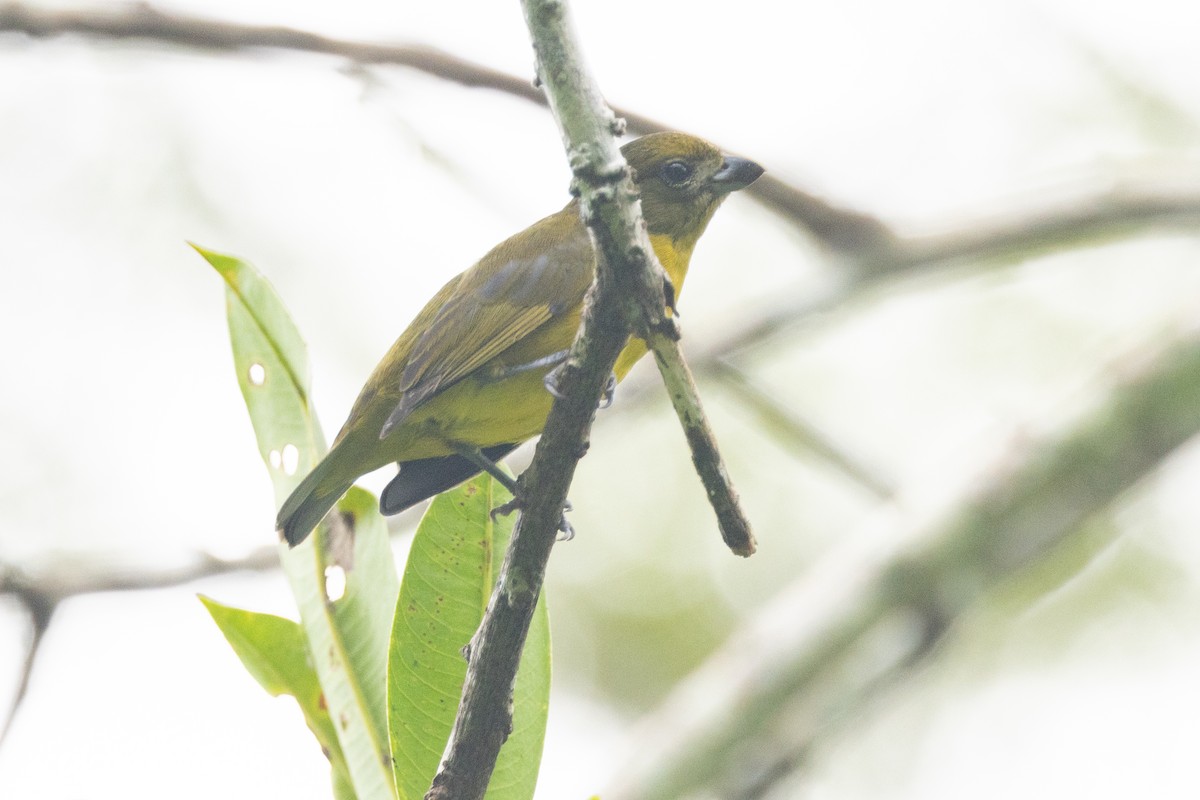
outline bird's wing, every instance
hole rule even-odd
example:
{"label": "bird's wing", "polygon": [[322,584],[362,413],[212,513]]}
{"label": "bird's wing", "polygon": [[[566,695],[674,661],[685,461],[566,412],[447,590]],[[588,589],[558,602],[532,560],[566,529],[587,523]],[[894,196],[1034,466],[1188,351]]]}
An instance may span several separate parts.
{"label": "bird's wing", "polygon": [[399,382],[402,397],[385,426],[386,433],[428,398],[476,370],[551,319],[579,306],[594,276],[594,253],[586,232],[573,210],[549,217],[497,247],[466,273],[414,344]]}

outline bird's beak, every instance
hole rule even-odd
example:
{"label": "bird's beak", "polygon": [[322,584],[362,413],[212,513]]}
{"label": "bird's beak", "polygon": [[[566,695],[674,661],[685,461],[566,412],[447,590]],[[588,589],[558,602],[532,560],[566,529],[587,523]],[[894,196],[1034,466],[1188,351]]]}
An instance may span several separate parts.
{"label": "bird's beak", "polygon": [[711,181],[720,191],[730,192],[742,189],[750,185],[763,174],[765,168],[750,160],[734,156],[725,156],[722,167],[712,176]]}

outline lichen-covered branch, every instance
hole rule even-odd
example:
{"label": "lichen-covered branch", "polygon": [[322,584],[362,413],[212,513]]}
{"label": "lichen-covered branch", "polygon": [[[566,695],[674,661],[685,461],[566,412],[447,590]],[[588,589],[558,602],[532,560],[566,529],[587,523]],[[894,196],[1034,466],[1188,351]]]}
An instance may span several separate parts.
{"label": "lichen-covered branch", "polygon": [[665,320],[663,287],[641,219],[631,175],[615,141],[619,125],[583,66],[562,0],[524,0],[523,6],[537,58],[539,76],[562,132],[585,219],[593,233],[598,255],[597,280],[584,307],[582,328],[557,379],[558,393],[529,469],[522,476],[522,515],[516,527],[480,629],[471,643],[469,668],[447,756],[428,793],[428,800],[476,800],[483,796],[500,748],[512,727],[509,699],[519,660],[576,465],[586,450],[594,411],[617,358],[634,326],[647,330]]}

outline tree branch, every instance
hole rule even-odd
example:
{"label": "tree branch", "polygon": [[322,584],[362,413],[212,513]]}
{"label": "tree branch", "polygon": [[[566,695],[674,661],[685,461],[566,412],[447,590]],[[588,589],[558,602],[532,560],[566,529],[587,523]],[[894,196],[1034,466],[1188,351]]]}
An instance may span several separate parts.
{"label": "tree branch", "polygon": [[[1099,192],[1063,208],[1051,207],[994,224],[972,225],[946,236],[912,240],[901,239],[885,223],[870,214],[838,207],[767,173],[744,191],[789,222],[800,227],[835,252],[872,265],[868,272],[892,274],[931,264],[1009,254],[1035,245],[1039,252],[1069,245],[1105,232],[1116,237],[1152,224],[1173,230],[1194,231],[1200,219],[1200,193],[1193,188],[1182,192],[1151,185],[1140,191]],[[41,38],[73,34],[98,38],[163,42],[213,52],[237,53],[261,49],[287,50],[337,56],[362,65],[400,65],[468,87],[498,91],[544,106],[546,97],[526,80],[425,45],[367,43],[334,38],[286,27],[242,25],[158,10],[147,4],[131,5],[120,11],[54,11],[11,3],[0,5],[0,30]],[[671,126],[629,109],[613,107],[635,133],[669,130]]]}
{"label": "tree branch", "polygon": [[646,340],[654,355],[669,396],[685,433],[694,463],[716,515],[724,542],[737,555],[748,557],[756,551],[756,544],[749,522],[741,507],[718,449],[715,437],[702,410],[700,398],[690,370],[684,360],[676,337],[654,332]]}
{"label": "tree branch", "polygon": [[0,576],[0,593],[13,594],[26,609],[30,622],[30,636],[15,692],[3,725],[0,729],[0,747],[5,742],[25,698],[40,647],[58,605],[57,599],[43,592],[25,580],[24,576],[14,570],[6,569]]}
{"label": "tree branch", "polygon": [[[644,338],[678,338],[674,320],[667,316],[661,268],[656,262],[643,221],[632,176],[614,138],[622,128],[584,68],[563,0],[522,0],[537,60],[538,73],[561,131],[579,195],[581,213],[592,234],[597,255],[597,276],[584,308],[581,329],[556,382],[562,396],[554,402],[530,467],[521,477],[522,510],[482,624],[470,646],[470,661],[459,710],[445,761],[432,784],[426,800],[474,800],[483,796],[500,748],[511,729],[510,695],[529,623],[539,593],[574,470],[586,450],[593,414],[615,363],[632,330],[644,332]],[[745,521],[728,509],[718,512],[746,551],[753,547]]]}
{"label": "tree branch", "polygon": [[246,556],[228,559],[201,552],[193,554],[189,563],[150,571],[135,569],[121,563],[78,563],[67,560],[59,562],[48,569],[31,575],[11,567],[4,569],[0,565],[0,595],[13,594],[23,601],[30,592],[48,598],[55,604],[74,596],[100,592],[145,590],[171,587],[211,576],[237,571],[267,571],[279,568],[278,549],[274,546],[257,549]]}
{"label": "tree branch", "polygon": [[1168,343],[1117,361],[1108,391],[1088,392],[1093,401],[1057,435],[1030,442],[1026,436],[942,505],[943,513],[932,519],[903,514],[904,502],[886,507],[871,524],[762,609],[747,626],[678,687],[656,713],[642,721],[627,763],[619,769],[605,800],[667,800],[703,790],[727,797],[762,797],[761,781],[775,781],[787,774],[843,720],[846,708],[860,712],[872,699],[933,653],[948,627],[981,595],[1080,534],[1081,526],[1154,469],[1179,446],[1200,433],[1200,328],[1198,315]]}
{"label": "tree branch", "polygon": [[118,11],[56,11],[32,8],[18,3],[0,4],[0,31],[20,32],[34,38],[45,38],[72,34],[98,38],[162,42],[195,49],[221,53],[235,53],[263,49],[286,50],[343,57],[358,64],[387,64],[407,67],[469,87],[493,89],[544,105],[544,98],[528,81],[449,54],[436,48],[417,44],[393,45],[342,40],[288,27],[245,25],[161,11],[146,3],[131,4]]}
{"label": "tree branch", "polygon": [[31,634],[17,687],[4,724],[0,729],[0,746],[4,742],[25,697],[40,646],[60,603],[66,598],[89,593],[163,588],[193,581],[204,577],[240,570],[264,571],[279,568],[278,549],[272,545],[239,559],[221,559],[205,553],[198,554],[191,564],[155,572],[135,571],[118,565],[100,566],[90,563],[86,566],[60,562],[51,569],[32,577],[17,569],[0,564],[0,595],[12,595],[26,609],[30,619]]}
{"label": "tree branch", "polygon": [[[787,326],[839,306],[886,279],[953,263],[1036,255],[1103,238],[1125,237],[1147,228],[1194,233],[1200,223],[1200,189],[1147,181],[1139,186],[1096,191],[1072,200],[1027,209],[1004,219],[963,225],[960,229],[937,237],[901,238],[875,216],[840,208],[783,181],[768,172],[744,191],[790,223],[806,231],[825,246],[847,258],[836,283],[815,294],[786,298],[747,326],[704,348],[707,356],[695,362],[698,373],[715,369],[715,359],[725,358]],[[164,42],[214,52],[238,53],[264,48],[339,56],[360,64],[386,64],[406,67],[469,87],[490,89],[545,106],[545,96],[523,78],[499,71],[428,46],[355,42],[279,26],[249,26],[160,11],[141,3],[116,12],[52,11],[11,3],[0,6],[0,32],[11,31],[38,38],[74,34],[92,37]],[[613,108],[633,132],[645,133],[669,129],[663,123],[629,109]]]}
{"label": "tree branch", "polygon": [[[161,11],[147,4],[131,5],[118,12],[82,11],[52,11],[11,3],[0,6],[0,32],[10,31],[41,38],[72,34],[100,38],[162,42],[213,52],[234,53],[263,49],[288,50],[341,57],[362,65],[393,65],[406,67],[468,87],[495,90],[544,106],[547,98],[525,78],[514,76],[425,45],[394,45],[343,40],[286,27],[243,25]],[[800,226],[836,252],[873,253],[890,247],[894,237],[884,224],[866,214],[841,209],[767,174],[743,191],[776,213]],[[631,110],[614,107],[615,113],[625,119],[630,131],[644,133],[668,130],[672,127]]]}
{"label": "tree branch", "polygon": [[[698,373],[720,372],[718,361],[729,358],[792,325],[828,313],[884,283],[911,275],[968,263],[998,266],[1075,247],[1100,244],[1136,235],[1149,230],[1195,235],[1200,228],[1200,184],[1180,185],[1178,180],[1142,180],[1111,188],[1094,189],[1063,199],[1034,202],[1006,215],[967,223],[945,234],[895,239],[892,244],[873,251],[867,250],[839,265],[838,276],[823,288],[783,298],[743,327],[703,345],[704,355],[694,360]],[[1044,194],[1058,195],[1063,192],[1049,191]]]}

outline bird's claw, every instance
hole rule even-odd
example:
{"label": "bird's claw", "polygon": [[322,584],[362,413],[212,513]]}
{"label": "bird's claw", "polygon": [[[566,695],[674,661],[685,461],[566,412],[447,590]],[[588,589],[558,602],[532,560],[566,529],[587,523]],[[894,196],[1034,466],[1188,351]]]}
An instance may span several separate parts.
{"label": "bird's claw", "polygon": [[[564,513],[560,518],[558,525],[558,534],[555,541],[562,542],[569,541],[573,539],[575,535],[575,531],[567,519]],[[564,512],[570,509],[565,507]]]}
{"label": "bird's claw", "polygon": [[[575,532],[573,527],[566,518],[565,514],[573,509],[569,500],[564,502],[563,513],[560,517],[557,528],[558,534],[555,541],[569,541],[574,538]],[[493,522],[499,516],[506,516],[515,511],[523,510],[525,505],[522,499],[515,496],[513,499],[492,509],[489,516]]]}
{"label": "bird's claw", "polygon": [[[560,371],[562,367],[561,365],[545,374],[543,381],[544,387],[552,396],[560,400],[566,396],[558,389]],[[609,376],[604,388],[602,396],[597,409],[606,409],[612,405],[618,380],[614,371]]]}
{"label": "bird's claw", "polygon": [[614,399],[617,382],[617,378],[614,372],[609,374],[598,408],[600,410],[608,409],[612,404]]}
{"label": "bird's claw", "polygon": [[543,380],[543,384],[545,388],[551,395],[557,399],[562,400],[565,396],[558,388],[558,379],[560,367],[547,372]]}
{"label": "bird's claw", "polygon": [[524,504],[519,496],[514,496],[511,500],[492,509],[489,514],[491,521],[495,521],[498,516],[506,516],[523,508]]}

